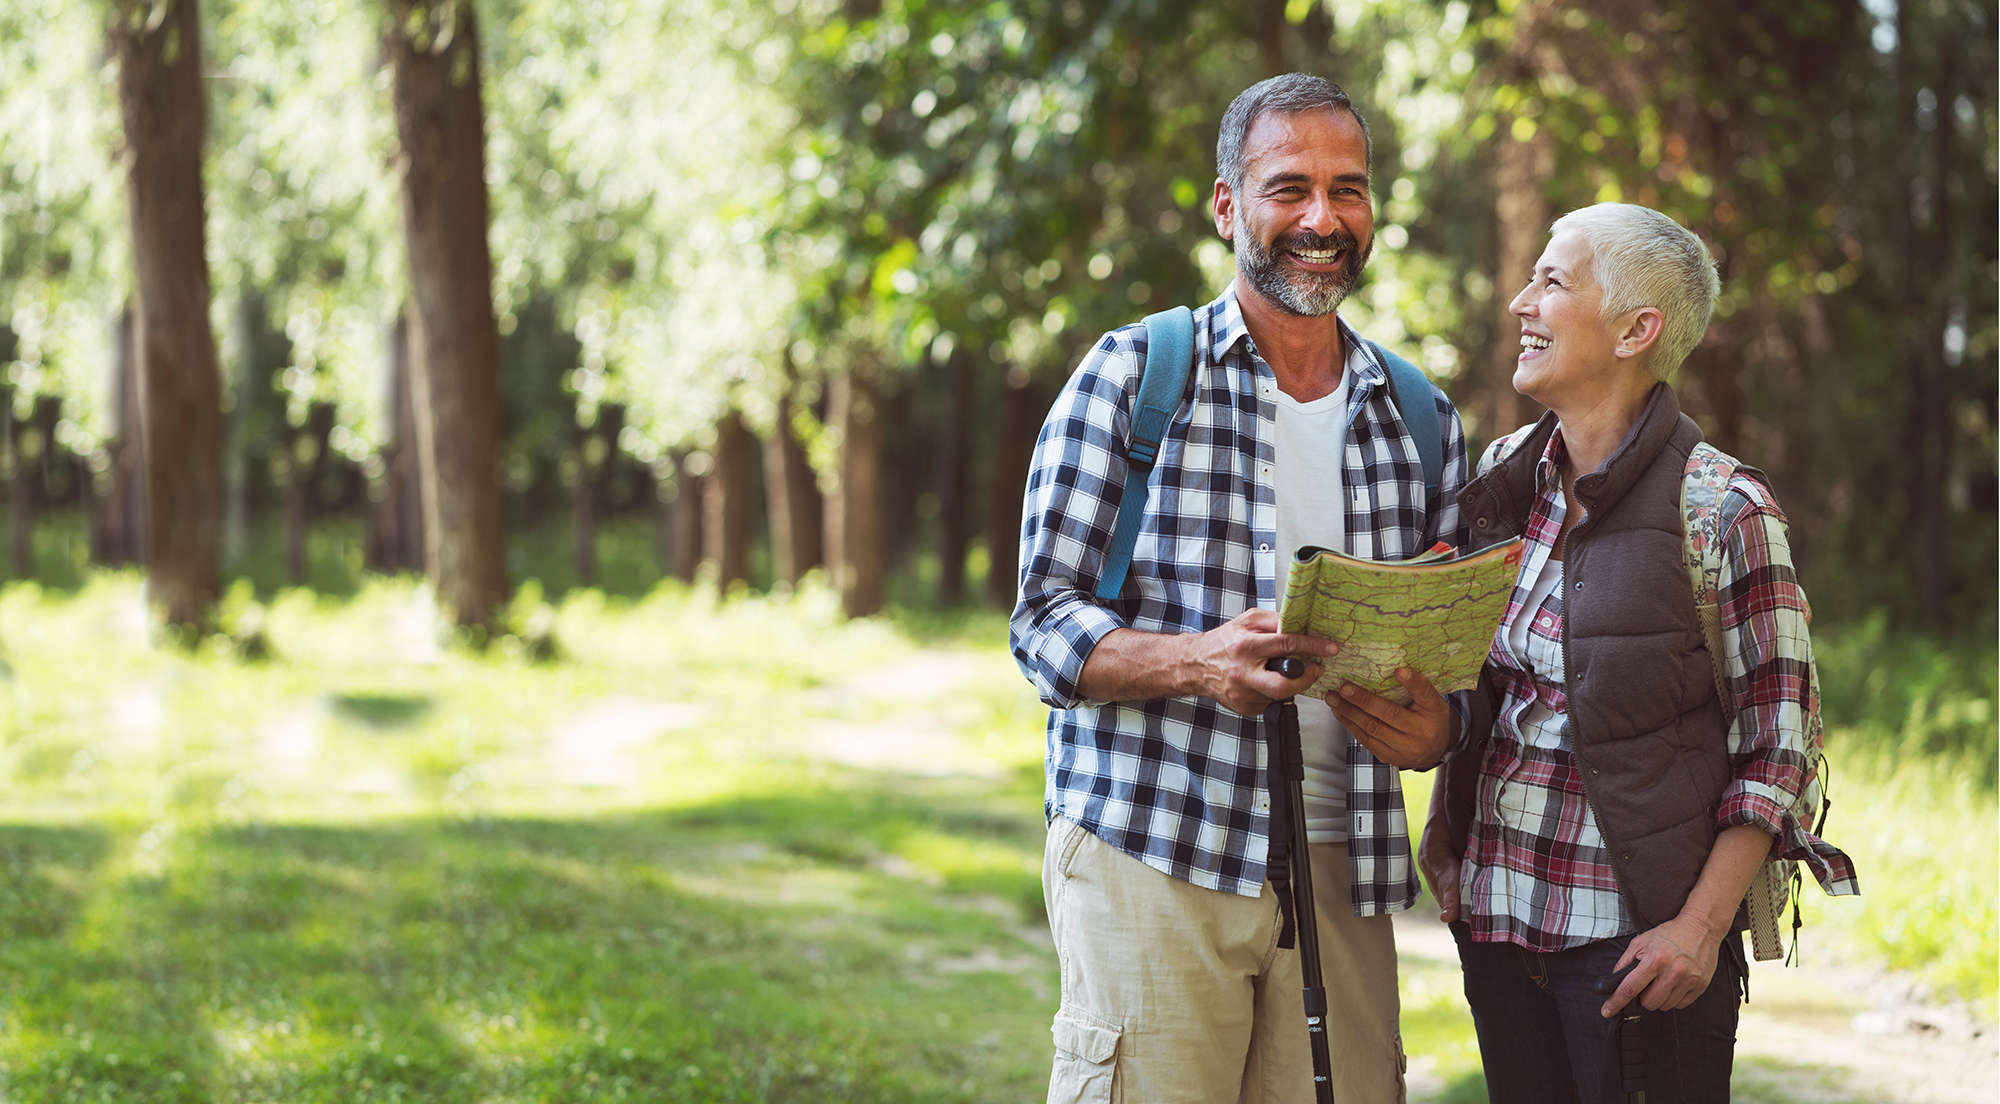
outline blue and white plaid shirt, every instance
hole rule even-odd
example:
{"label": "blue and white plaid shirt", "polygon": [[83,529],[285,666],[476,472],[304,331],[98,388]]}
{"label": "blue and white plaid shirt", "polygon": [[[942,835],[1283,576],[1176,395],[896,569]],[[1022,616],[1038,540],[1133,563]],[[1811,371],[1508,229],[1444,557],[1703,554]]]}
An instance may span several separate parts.
{"label": "blue and white plaid shirt", "polygon": [[[1171,635],[1211,630],[1250,608],[1277,609],[1280,574],[1290,559],[1276,548],[1274,475],[1275,377],[1250,340],[1233,288],[1194,313],[1196,356],[1189,401],[1175,413],[1149,477],[1147,508],[1121,596],[1107,606],[1094,599],[1128,470],[1125,451],[1148,343],[1143,325],[1126,326],[1103,337],[1064,386],[1048,416],[1036,445],[1024,503],[1020,597],[1009,626],[1014,657],[1051,710],[1047,733],[1045,814],[1075,820],[1112,845],[1168,874],[1207,888],[1256,897],[1266,877],[1271,801],[1263,722],[1194,696],[1106,704],[1081,698],[1077,681],[1094,646],[1116,628]],[[1427,500],[1420,457],[1392,400],[1385,367],[1342,321],[1347,347],[1362,349],[1350,388],[1343,491],[1346,520],[1346,553],[1375,560],[1409,559],[1440,539],[1464,544],[1456,498],[1468,475],[1465,444],[1458,414],[1441,391],[1432,392],[1445,433],[1442,484]],[[1398,772],[1348,738],[1348,831],[1354,913],[1365,917],[1407,909],[1418,893]]]}

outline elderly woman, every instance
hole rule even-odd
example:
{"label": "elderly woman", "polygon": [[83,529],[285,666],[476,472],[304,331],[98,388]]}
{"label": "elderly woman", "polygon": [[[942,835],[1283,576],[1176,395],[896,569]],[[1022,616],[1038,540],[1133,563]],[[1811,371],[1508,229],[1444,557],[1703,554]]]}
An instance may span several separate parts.
{"label": "elderly woman", "polygon": [[[1738,910],[1760,865],[1771,858],[1805,859],[1830,893],[1854,891],[1848,857],[1811,836],[1791,810],[1811,768],[1808,609],[1789,558],[1784,518],[1760,472],[1738,466],[1720,498],[1722,672],[1731,701],[1721,701],[1683,550],[1682,494],[1689,456],[1702,436],[1663,380],[1703,338],[1720,286],[1701,240],[1657,211],[1605,203],[1564,216],[1511,310],[1522,322],[1515,389],[1549,408],[1545,417],[1493,444],[1460,500],[1477,545],[1521,535],[1526,541],[1518,580],[1473,699],[1470,745],[1454,756],[1438,786],[1420,860],[1457,940],[1492,1101],[1621,1100],[1612,1018],[1633,999],[1642,1004],[1650,1101],[1727,1101],[1738,1005],[1747,973]],[[1592,994],[1593,981],[1631,963],[1634,969],[1610,999]]]}

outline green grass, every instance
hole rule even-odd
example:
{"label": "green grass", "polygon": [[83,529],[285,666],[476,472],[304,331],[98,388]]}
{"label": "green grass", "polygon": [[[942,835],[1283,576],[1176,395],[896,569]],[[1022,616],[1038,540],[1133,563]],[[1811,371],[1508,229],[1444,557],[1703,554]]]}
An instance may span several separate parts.
{"label": "green grass", "polygon": [[[244,663],[218,645],[189,654],[147,647],[135,576],[104,576],[71,597],[23,583],[0,592],[8,677],[0,723],[9,796],[0,854],[0,1088],[13,1101],[132,1100],[1016,1100],[1040,1091],[1055,984],[1053,954],[1032,934],[1039,925],[1039,725],[1018,696],[988,692],[1012,666],[988,647],[973,658],[977,684],[952,697],[951,729],[1002,768],[993,779],[883,779],[812,758],[801,729],[864,722],[893,706],[830,686],[915,654],[910,639],[885,621],[839,623],[827,594],[725,603],[671,586],[636,604],[575,591],[554,616],[568,660],[553,665],[435,648],[419,594],[408,582],[373,582],[348,602],[282,591],[266,618],[276,659]],[[638,701],[685,706],[692,721],[624,750],[631,784],[559,781],[563,725],[581,710]]]}
{"label": "green grass", "polygon": [[[262,610],[272,658],[250,661],[218,639],[190,652],[150,647],[135,574],[87,575],[65,590],[20,583],[0,591],[0,1050],[0,1095],[11,1101],[1015,1101],[1043,1095],[1057,979],[1039,905],[1041,712],[1007,655],[999,613],[920,613],[843,623],[820,585],[789,598],[732,598],[665,582],[638,599],[572,589],[548,610],[562,658],[440,647],[423,591],[409,580],[364,580],[349,598],[278,588]],[[1994,788],[1952,757],[1867,735],[1842,714],[1829,740],[1836,768],[1831,836],[1859,860],[1865,898],[1829,900],[1807,889],[1806,953],[1902,964],[1992,1012]],[[1455,962],[1423,960],[1403,971],[1405,1048],[1452,1103],[1484,1098]],[[951,744],[969,771],[942,778],[854,769],[827,751],[841,739],[884,730]],[[1744,1062],[1740,1097],[1777,1102],[1812,1072]],[[1429,776],[1406,775],[1409,806],[1425,807]]]}

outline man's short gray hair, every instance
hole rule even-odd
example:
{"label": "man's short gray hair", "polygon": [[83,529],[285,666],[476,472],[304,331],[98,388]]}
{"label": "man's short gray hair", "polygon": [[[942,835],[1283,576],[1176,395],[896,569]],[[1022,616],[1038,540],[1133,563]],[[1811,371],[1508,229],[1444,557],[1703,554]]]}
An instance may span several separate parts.
{"label": "man's short gray hair", "polygon": [[1266,79],[1243,91],[1232,103],[1222,119],[1217,146],[1217,172],[1234,194],[1241,193],[1245,169],[1245,145],[1247,136],[1257,119],[1267,112],[1290,114],[1316,110],[1347,111],[1361,127],[1367,151],[1367,164],[1372,171],[1372,135],[1365,119],[1338,85],[1322,78],[1305,74],[1293,73]]}
{"label": "man's short gray hair", "polygon": [[1601,290],[1600,316],[1610,319],[1642,307],[1656,307],[1663,315],[1663,330],[1655,345],[1652,371],[1661,378],[1678,366],[1702,340],[1721,290],[1713,259],[1701,238],[1662,213],[1643,206],[1621,203],[1601,203],[1568,213],[1553,223],[1551,234],[1573,231],[1581,238],[1590,258],[1591,278]]}

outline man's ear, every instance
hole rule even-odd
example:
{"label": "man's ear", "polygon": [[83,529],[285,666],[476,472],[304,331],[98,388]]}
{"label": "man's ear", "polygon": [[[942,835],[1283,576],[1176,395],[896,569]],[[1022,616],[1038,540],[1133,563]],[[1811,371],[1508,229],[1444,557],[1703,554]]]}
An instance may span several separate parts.
{"label": "man's ear", "polygon": [[1656,344],[1664,328],[1664,316],[1656,307],[1641,307],[1623,316],[1617,331],[1616,356],[1631,357],[1646,353]]}
{"label": "man's ear", "polygon": [[1233,225],[1234,219],[1233,196],[1227,183],[1222,178],[1217,178],[1214,184],[1213,206],[1215,225],[1220,236],[1225,240],[1233,240]]}

